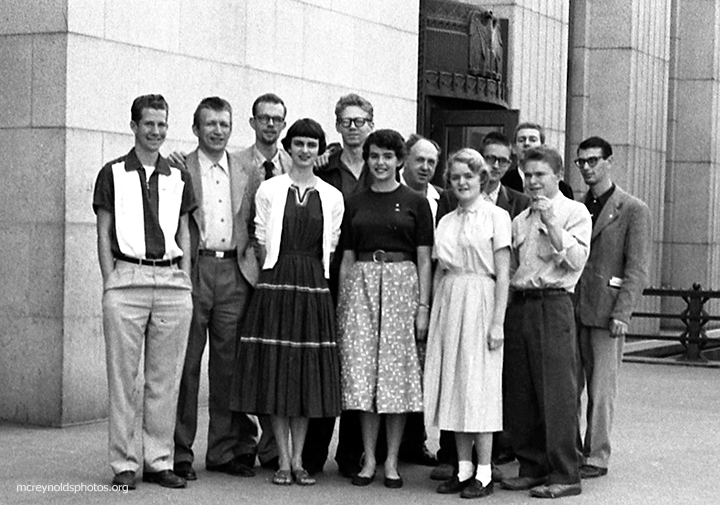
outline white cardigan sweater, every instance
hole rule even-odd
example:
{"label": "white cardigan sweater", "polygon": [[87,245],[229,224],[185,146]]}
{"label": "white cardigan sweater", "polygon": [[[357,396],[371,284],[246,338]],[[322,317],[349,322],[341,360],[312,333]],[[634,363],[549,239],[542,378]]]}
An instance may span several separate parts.
{"label": "white cardigan sweater", "polygon": [[[283,219],[288,189],[293,184],[288,174],[283,174],[262,182],[258,189],[255,197],[256,209],[255,222],[256,228],[255,232],[258,243],[266,249],[266,256],[262,269],[272,269],[278,258],[282,233]],[[329,184],[318,178],[315,187],[320,197],[323,216],[323,264],[325,277],[329,278],[330,255],[336,248],[339,238],[344,208],[344,202],[341,192]]]}

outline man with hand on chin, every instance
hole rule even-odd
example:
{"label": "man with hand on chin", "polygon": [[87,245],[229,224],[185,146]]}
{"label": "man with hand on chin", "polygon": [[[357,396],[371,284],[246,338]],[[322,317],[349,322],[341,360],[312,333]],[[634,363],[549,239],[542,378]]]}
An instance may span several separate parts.
{"label": "man with hand on chin", "polygon": [[506,427],[516,456],[520,464],[518,477],[503,479],[501,487],[512,490],[530,490],[531,497],[552,498],[581,494],[578,455],[576,448],[579,368],[577,341],[571,295],[588,258],[592,225],[591,216],[584,205],[569,199],[560,193],[559,184],[563,169],[562,158],[555,150],[540,146],[527,151],[522,161],[527,195],[531,198],[531,205],[512,221],[511,299],[505,321],[505,350],[503,374]]}

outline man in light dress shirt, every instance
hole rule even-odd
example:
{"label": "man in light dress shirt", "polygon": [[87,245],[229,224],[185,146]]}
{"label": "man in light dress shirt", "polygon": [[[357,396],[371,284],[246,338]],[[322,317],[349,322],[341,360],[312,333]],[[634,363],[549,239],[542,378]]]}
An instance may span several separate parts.
{"label": "man in light dress shirt", "polygon": [[592,225],[591,216],[583,204],[567,198],[559,192],[559,182],[563,172],[562,158],[555,150],[541,146],[527,151],[522,161],[526,190],[532,204],[513,220],[511,298],[505,323],[505,350],[503,376],[506,425],[515,455],[520,464],[518,477],[504,479],[500,486],[512,490],[530,490],[531,497],[554,498],[580,494],[579,456],[575,446],[578,423],[578,349],[571,295],[580,277],[588,257]]}
{"label": "man in light dress shirt", "polygon": [[209,339],[209,417],[208,440],[205,462],[208,470],[243,476],[254,476],[257,428],[254,420],[245,414],[234,414],[229,410],[228,385],[233,378],[237,328],[248,306],[253,286],[258,276],[258,264],[249,234],[251,200],[262,179],[253,167],[245,168],[236,155],[227,154],[226,147],[232,132],[232,109],[228,102],[218,97],[208,97],[201,101],[194,114],[193,132],[198,139],[198,148],[187,156],[185,164],[194,182],[195,196],[199,206],[189,223],[192,247],[193,314],[180,390],[176,420],[174,465],[175,473],[189,480],[195,480],[193,444],[197,430],[198,400],[202,355]]}

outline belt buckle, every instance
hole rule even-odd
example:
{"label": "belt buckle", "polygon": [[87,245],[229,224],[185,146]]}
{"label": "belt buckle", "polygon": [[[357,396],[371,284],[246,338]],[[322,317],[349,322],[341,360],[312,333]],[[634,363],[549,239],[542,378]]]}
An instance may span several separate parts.
{"label": "belt buckle", "polygon": [[372,253],[372,258],[373,262],[380,263],[385,263],[384,256],[387,253],[383,250],[379,249]]}
{"label": "belt buckle", "polygon": [[214,254],[215,258],[219,259],[223,259],[225,254],[225,252],[223,251],[214,251]]}

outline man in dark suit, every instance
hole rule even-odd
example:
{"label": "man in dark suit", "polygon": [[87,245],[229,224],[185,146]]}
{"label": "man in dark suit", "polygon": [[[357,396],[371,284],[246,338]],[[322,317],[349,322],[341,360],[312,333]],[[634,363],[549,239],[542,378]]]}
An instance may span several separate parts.
{"label": "man in dark suit", "polygon": [[607,474],[611,449],[610,440],[619,369],[622,358],[624,338],[633,312],[647,282],[650,253],[650,213],[646,204],[622,190],[609,178],[613,163],[611,144],[599,137],[590,137],[579,145],[575,163],[589,189],[583,200],[592,216],[593,227],[589,259],[577,287],[576,311],[578,324],[579,347],[582,367],[579,392],[584,382],[588,383],[587,428],[584,439],[578,439],[582,456],[580,474],[582,478],[600,477]]}
{"label": "man in dark suit", "polygon": [[198,148],[189,154],[185,162],[192,178],[198,209],[191,216],[190,225],[193,292],[193,314],[180,388],[175,433],[174,469],[176,474],[189,480],[195,480],[197,476],[193,466],[194,456],[192,448],[197,429],[198,399],[202,355],[209,337],[209,415],[208,444],[205,461],[207,470],[252,477],[256,450],[257,426],[251,417],[230,413],[227,394],[234,370],[237,327],[248,305],[253,285],[257,281],[259,269],[254,250],[250,243],[251,200],[262,179],[257,172],[244,168],[237,156],[228,154],[226,147],[232,131],[232,109],[228,102],[218,97],[209,97],[202,100],[195,111],[193,130],[198,139]]}
{"label": "man in dark suit", "polygon": [[[513,150],[516,160],[516,166],[507,172],[503,177],[501,182],[507,187],[515,190],[519,192],[524,192],[525,183],[524,176],[520,163],[525,152],[531,148],[545,145],[545,132],[543,127],[537,123],[523,122],[516,127],[513,137]],[[559,187],[562,194],[571,199],[574,199],[572,188],[562,180],[560,180]]]}

